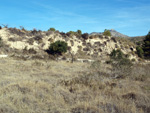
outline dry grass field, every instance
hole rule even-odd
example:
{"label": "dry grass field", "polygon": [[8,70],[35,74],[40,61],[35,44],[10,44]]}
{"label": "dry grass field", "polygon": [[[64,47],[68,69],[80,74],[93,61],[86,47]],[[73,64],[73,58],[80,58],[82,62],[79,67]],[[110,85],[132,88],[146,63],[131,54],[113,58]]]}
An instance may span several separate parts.
{"label": "dry grass field", "polygon": [[130,74],[122,78],[114,78],[112,75],[111,66],[108,64],[102,64],[97,61],[97,64],[85,63],[78,63],[80,62],[71,63],[63,61],[39,60],[20,60],[12,58],[1,58],[0,61],[0,113],[150,113],[150,64],[145,65],[139,64],[132,67]]}

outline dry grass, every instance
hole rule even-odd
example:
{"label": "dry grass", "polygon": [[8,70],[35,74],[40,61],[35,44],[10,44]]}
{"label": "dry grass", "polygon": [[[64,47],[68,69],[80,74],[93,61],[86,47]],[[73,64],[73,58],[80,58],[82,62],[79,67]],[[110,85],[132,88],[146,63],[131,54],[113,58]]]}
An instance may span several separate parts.
{"label": "dry grass", "polygon": [[[144,66],[138,65],[137,70],[134,66],[134,70],[131,75],[122,79],[113,79],[111,76],[111,66],[107,64],[93,64],[91,65],[87,63],[69,63],[62,61],[57,62],[53,61],[35,60],[29,60],[25,61],[21,60],[17,60],[10,58],[5,59],[0,59],[0,113],[150,113],[150,72],[145,70],[149,70],[149,66]],[[147,78],[142,80],[136,78],[140,78],[143,74]],[[134,72],[139,71],[136,73]]]}

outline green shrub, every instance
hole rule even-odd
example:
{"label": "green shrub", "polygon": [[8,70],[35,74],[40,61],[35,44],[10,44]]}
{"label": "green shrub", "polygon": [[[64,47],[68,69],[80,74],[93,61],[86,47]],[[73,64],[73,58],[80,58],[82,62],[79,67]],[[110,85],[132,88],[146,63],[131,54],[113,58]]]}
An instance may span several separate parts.
{"label": "green shrub", "polygon": [[120,64],[118,65],[127,65],[131,64],[131,62],[128,58],[128,55],[126,55],[119,49],[115,50],[115,49],[111,52],[110,56],[111,60],[116,62]]}
{"label": "green shrub", "polygon": [[137,48],[136,46],[136,51],[139,57],[143,58],[144,54],[144,53],[143,49],[139,46]]}
{"label": "green shrub", "polygon": [[119,60],[120,59],[124,58],[125,56],[121,50],[119,49],[115,50],[114,48],[110,55],[111,59]]}
{"label": "green shrub", "polygon": [[0,28],[1,29],[2,29],[1,25]]}
{"label": "green shrub", "polygon": [[105,29],[103,33],[103,35],[107,36],[111,36],[111,32],[109,30]]}
{"label": "green shrub", "polygon": [[4,43],[3,45],[3,41],[1,37],[0,38],[0,47],[3,47]]}
{"label": "green shrub", "polygon": [[57,41],[53,43],[52,43],[49,48],[49,53],[55,55],[63,55],[61,54],[67,52],[67,47],[68,49],[67,43],[63,41]]}
{"label": "green shrub", "polygon": [[144,57],[148,59],[150,59],[150,32],[146,35],[143,45]]}
{"label": "green shrub", "polygon": [[73,31],[70,31],[66,33],[66,35],[71,36],[76,35],[74,36],[81,37],[82,33],[82,31],[80,30],[75,31],[77,32]]}
{"label": "green shrub", "polygon": [[75,32],[74,31],[70,31],[66,33],[68,36],[73,36],[73,35],[77,36],[81,36],[82,32],[79,30]]}
{"label": "green shrub", "polygon": [[51,31],[55,32],[57,30],[55,28],[51,28],[47,31]]}
{"label": "green shrub", "polygon": [[76,35],[76,32],[72,31],[70,31],[66,33],[68,36]]}

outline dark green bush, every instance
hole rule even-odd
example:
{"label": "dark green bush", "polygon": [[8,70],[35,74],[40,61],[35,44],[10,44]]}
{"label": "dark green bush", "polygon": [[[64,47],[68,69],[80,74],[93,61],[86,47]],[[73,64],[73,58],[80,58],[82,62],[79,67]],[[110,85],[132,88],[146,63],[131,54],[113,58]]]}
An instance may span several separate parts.
{"label": "dark green bush", "polygon": [[57,41],[53,43],[52,43],[49,48],[49,50],[48,50],[50,54],[57,55],[63,55],[61,54],[67,52],[67,50],[68,46],[66,42],[62,41]]}
{"label": "dark green bush", "polygon": [[82,38],[84,39],[88,39],[89,36],[88,33],[84,33],[83,35],[82,33]]}
{"label": "dark green bush", "polygon": [[144,56],[146,59],[150,59],[150,32],[146,35],[143,45]]}
{"label": "dark green bush", "polygon": [[111,59],[119,60],[120,59],[124,58],[125,56],[121,50],[119,49],[115,50],[114,48],[110,55]]}
{"label": "dark green bush", "polygon": [[117,62],[117,64],[122,65],[131,65],[131,61],[128,59],[128,55],[126,55],[119,49],[115,50],[115,49],[111,52],[110,56],[111,60]]}
{"label": "dark green bush", "polygon": [[135,48],[137,49],[136,50],[139,57],[143,58],[144,54],[144,53],[143,49],[139,46]]}
{"label": "dark green bush", "polygon": [[0,47],[3,47],[4,45],[2,38],[0,36]]}

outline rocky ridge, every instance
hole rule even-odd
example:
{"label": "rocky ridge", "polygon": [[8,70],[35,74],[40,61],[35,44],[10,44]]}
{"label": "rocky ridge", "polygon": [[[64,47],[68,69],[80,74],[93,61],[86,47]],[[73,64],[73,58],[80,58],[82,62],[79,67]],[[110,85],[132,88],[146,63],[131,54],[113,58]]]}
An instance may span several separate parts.
{"label": "rocky ridge", "polygon": [[[110,32],[113,37],[117,37],[126,38],[130,38],[130,37],[119,32],[113,29],[109,29]],[[93,32],[89,35],[102,35],[104,33],[102,32]]]}

